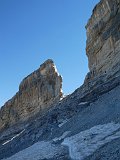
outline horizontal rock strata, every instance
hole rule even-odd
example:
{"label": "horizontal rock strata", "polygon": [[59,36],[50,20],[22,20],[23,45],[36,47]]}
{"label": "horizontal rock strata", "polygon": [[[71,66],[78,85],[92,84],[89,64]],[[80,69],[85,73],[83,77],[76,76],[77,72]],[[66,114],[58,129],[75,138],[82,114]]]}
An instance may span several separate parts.
{"label": "horizontal rock strata", "polygon": [[[41,160],[48,158],[54,160],[58,159],[61,160],[69,160],[73,158],[90,160],[97,159],[107,160],[105,159],[120,160],[120,93],[120,32],[119,28],[120,24],[120,0],[101,0],[95,8],[91,17],[86,27],[87,31],[87,54],[89,62],[90,73],[86,76],[85,83],[73,93],[65,97],[58,103],[54,103],[62,97],[61,87],[62,79],[58,74],[52,61],[50,59],[46,62],[36,71],[23,80],[20,85],[19,92],[9,101],[4,105],[0,111],[0,126],[11,126],[0,132],[0,159],[10,157],[10,159],[26,158],[31,159],[35,158]],[[55,147],[59,147],[60,150],[56,153],[49,151],[52,149],[56,152]],[[30,118],[23,123],[15,123],[28,118]],[[97,137],[97,141],[95,144],[90,142],[95,140]],[[81,145],[81,141],[86,144]],[[50,153],[51,157],[46,157]],[[49,111],[47,107],[51,107]],[[43,112],[46,108],[47,112]],[[78,135],[78,139],[76,139],[76,135]],[[25,155],[25,158],[21,157]],[[88,145],[89,142],[92,143]],[[42,116],[39,114],[42,113]],[[76,151],[77,157],[75,154]]]}
{"label": "horizontal rock strata", "polygon": [[5,105],[1,108],[0,113],[0,130],[8,127],[16,123],[16,122],[28,120],[27,119],[30,117],[34,115],[39,112],[41,112],[50,107],[54,102],[59,101],[59,100],[62,96],[62,89],[61,91],[62,85],[62,78],[58,73],[54,64],[52,60],[47,60],[46,62],[41,65],[39,69],[35,71],[24,79],[21,83],[19,87],[19,91],[12,99],[5,103]]}
{"label": "horizontal rock strata", "polygon": [[120,70],[120,1],[118,0],[101,0],[96,6],[93,11],[93,13],[86,26],[87,32],[87,43],[86,50],[88,58],[89,64],[90,73],[87,75],[87,79],[93,79],[100,76],[105,74],[108,75],[112,75],[116,73]]}

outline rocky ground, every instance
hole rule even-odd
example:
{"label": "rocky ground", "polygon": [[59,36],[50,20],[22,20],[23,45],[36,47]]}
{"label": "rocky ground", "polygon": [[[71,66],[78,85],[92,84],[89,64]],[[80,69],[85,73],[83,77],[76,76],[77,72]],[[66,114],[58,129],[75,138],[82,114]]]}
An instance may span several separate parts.
{"label": "rocky ground", "polygon": [[[96,97],[95,88],[90,94],[85,94],[80,95],[82,92],[82,87],[77,90],[71,95],[68,96],[62,100],[41,117],[42,116],[37,115],[28,122],[12,128],[7,130],[1,134],[0,139],[1,144],[0,147],[0,159],[15,160],[19,159],[20,160],[26,159],[27,160],[40,160],[47,159],[52,160],[56,159],[61,160],[79,160],[83,159],[87,160],[100,159],[100,160],[109,159],[113,160],[120,159],[120,145],[119,147],[120,139],[120,94],[119,76],[114,83],[113,88],[110,87],[108,82],[107,85],[100,84],[98,88],[101,88],[101,90],[97,89],[98,93]],[[87,101],[83,101],[84,98]],[[112,84],[111,80],[110,84]]]}
{"label": "rocky ground", "polygon": [[84,84],[73,93],[72,94],[62,98],[62,78],[57,72],[55,66],[51,60],[46,61],[40,68],[24,79],[20,87],[18,94],[9,101],[6,104],[0,111],[0,159],[3,160],[84,160],[120,160],[120,20],[120,0],[101,0],[95,8],[94,7],[93,13],[86,27],[87,31],[87,45],[86,49],[89,62],[89,67],[90,71],[85,78]]}

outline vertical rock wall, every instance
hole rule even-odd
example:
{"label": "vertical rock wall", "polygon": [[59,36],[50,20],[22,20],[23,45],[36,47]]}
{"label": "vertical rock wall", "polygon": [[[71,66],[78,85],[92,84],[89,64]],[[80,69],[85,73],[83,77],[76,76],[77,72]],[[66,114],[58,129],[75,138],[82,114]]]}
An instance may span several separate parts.
{"label": "vertical rock wall", "polygon": [[40,111],[42,112],[43,111],[47,108],[49,108],[51,104],[59,100],[62,96],[62,78],[58,73],[54,64],[52,60],[47,60],[46,62],[41,65],[39,69],[35,71],[27,77],[22,81],[19,87],[19,92],[1,108],[0,113],[0,129],[7,127],[14,124],[19,121],[23,121],[34,115]]}
{"label": "vertical rock wall", "polygon": [[88,22],[86,26],[87,34],[87,41],[86,52],[88,57],[89,65],[90,72],[87,77],[89,79],[93,79],[98,76],[106,74],[107,75],[112,75],[116,73],[120,70],[120,0],[101,0],[96,6],[93,11],[92,15]]}

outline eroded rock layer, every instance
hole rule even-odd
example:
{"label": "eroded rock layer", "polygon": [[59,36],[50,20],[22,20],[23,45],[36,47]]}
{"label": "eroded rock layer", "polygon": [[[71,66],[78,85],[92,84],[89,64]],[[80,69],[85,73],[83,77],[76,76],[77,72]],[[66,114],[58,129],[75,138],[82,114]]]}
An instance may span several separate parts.
{"label": "eroded rock layer", "polygon": [[[0,159],[9,160],[13,160],[24,159],[28,160],[32,159],[39,160],[47,159],[52,160],[67,160],[76,159],[95,160],[97,159],[102,160],[120,160],[120,85],[120,37],[119,33],[120,15],[120,0],[101,0],[99,4],[95,8],[91,17],[86,27],[87,29],[87,56],[88,54],[90,72],[87,76],[84,84],[73,93],[65,97],[58,103],[53,103],[62,96],[61,89],[61,78],[55,70],[53,62],[49,60],[42,65],[39,69],[23,80],[23,81],[20,85],[19,91],[13,99],[6,103],[0,112],[1,117],[0,126],[3,125],[3,126],[13,124],[17,121],[31,116],[33,117],[22,123],[16,125],[12,125],[1,132],[0,133]],[[47,108],[47,112],[41,112],[46,108]],[[38,114],[42,113],[42,116]],[[51,108],[49,109],[51,103]]]}
{"label": "eroded rock layer", "polygon": [[107,75],[111,75],[111,76],[117,73],[120,69],[120,0],[101,0],[96,6],[93,11],[93,13],[86,26],[87,32],[87,43],[86,50],[88,58],[90,72],[87,77],[89,79],[93,79],[100,76],[105,74]]}
{"label": "eroded rock layer", "polygon": [[22,81],[19,87],[19,92],[1,108],[0,113],[0,130],[3,128],[8,127],[11,125],[15,124],[17,122],[26,120],[30,117],[41,111],[41,112],[45,110],[46,108],[50,107],[50,105],[59,100],[62,95],[62,89],[61,91],[62,85],[62,78],[58,73],[54,64],[52,60],[47,60],[46,62],[41,65],[39,69],[35,71],[27,77]]}

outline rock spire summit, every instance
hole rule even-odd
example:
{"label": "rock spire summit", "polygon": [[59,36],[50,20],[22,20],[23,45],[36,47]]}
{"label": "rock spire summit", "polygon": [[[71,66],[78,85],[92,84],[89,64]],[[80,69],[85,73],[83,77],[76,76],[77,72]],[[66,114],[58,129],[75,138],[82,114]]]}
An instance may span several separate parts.
{"label": "rock spire summit", "polygon": [[56,67],[53,61],[54,60],[49,59],[46,61],[41,65],[39,66],[41,67],[29,75],[25,78],[24,78],[19,87],[19,90],[14,97],[7,102],[5,104],[1,109],[0,112],[0,129],[3,128],[7,127],[16,123],[17,122],[26,120],[34,115],[39,112],[41,112],[41,113],[46,109],[47,109],[55,102],[59,101],[63,94],[62,91],[62,78],[57,71]]}

